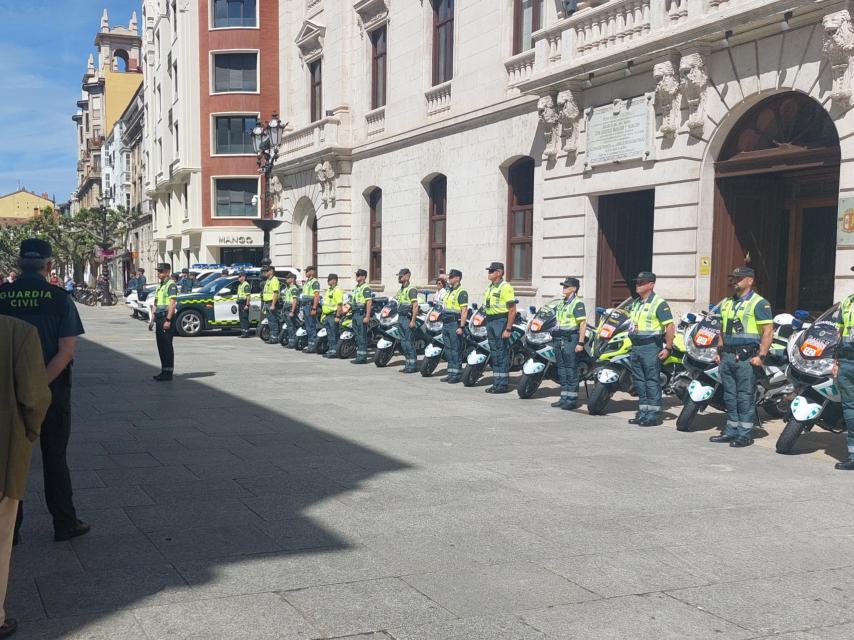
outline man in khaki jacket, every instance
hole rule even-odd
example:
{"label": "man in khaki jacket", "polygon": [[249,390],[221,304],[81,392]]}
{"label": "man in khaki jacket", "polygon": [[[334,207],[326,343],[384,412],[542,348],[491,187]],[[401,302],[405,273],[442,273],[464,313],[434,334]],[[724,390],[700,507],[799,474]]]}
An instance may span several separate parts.
{"label": "man in khaki jacket", "polygon": [[51,402],[51,396],[39,336],[36,328],[24,321],[0,314],[0,403],[7,410],[0,412],[0,638],[11,636],[17,629],[17,620],[6,617],[4,608],[9,574],[9,566],[14,528],[19,502],[25,495],[33,441],[39,436],[41,426]]}

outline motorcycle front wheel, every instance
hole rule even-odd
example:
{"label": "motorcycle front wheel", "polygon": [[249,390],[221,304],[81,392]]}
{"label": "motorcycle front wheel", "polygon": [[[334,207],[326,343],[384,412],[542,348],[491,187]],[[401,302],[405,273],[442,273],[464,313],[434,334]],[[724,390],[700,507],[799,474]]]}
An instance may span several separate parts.
{"label": "motorcycle front wheel", "polygon": [[346,359],[348,360],[355,357],[356,353],[356,347],[355,340],[346,340],[344,341],[339,341],[337,349],[337,354],[340,359]]}
{"label": "motorcycle front wheel", "polygon": [[693,422],[702,406],[701,404],[694,401],[689,397],[687,397],[684,402],[683,406],[676,422],[677,430],[680,431],[686,432],[691,430]]}
{"label": "motorcycle front wheel", "polygon": [[801,434],[805,431],[807,424],[793,419],[789,421],[784,429],[781,433],[776,443],[776,451],[780,454],[790,454]]}
{"label": "motorcycle front wheel", "polygon": [[517,393],[520,399],[530,399],[539,388],[543,380],[544,373],[529,374],[523,374],[517,386]]}
{"label": "motorcycle front wheel", "polygon": [[423,377],[430,377],[435,371],[439,363],[441,356],[436,356],[432,357],[427,357],[423,358],[421,367],[420,372]]}
{"label": "motorcycle front wheel", "polygon": [[387,366],[393,356],[394,350],[393,348],[389,348],[385,349],[377,349],[375,353],[374,365],[381,368]]}
{"label": "motorcycle front wheel", "polygon": [[588,413],[591,415],[605,415],[605,410],[613,395],[614,391],[611,386],[597,381],[588,399]]}
{"label": "motorcycle front wheel", "polygon": [[464,386],[469,387],[475,386],[483,374],[483,365],[466,365],[463,375],[463,382]]}
{"label": "motorcycle front wheel", "polygon": [[268,341],[270,337],[270,330],[269,325],[265,324],[266,325],[260,325],[257,334],[260,339],[264,342]]}

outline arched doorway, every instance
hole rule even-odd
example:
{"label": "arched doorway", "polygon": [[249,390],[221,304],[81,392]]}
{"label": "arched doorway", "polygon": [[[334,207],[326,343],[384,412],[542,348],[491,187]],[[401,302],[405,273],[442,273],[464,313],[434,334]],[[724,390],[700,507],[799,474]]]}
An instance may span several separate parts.
{"label": "arched doorway", "polygon": [[757,271],[757,287],[777,311],[800,308],[820,312],[832,304],[834,288],[836,223],[840,156],[839,140],[834,123],[821,105],[802,93],[789,92],[767,98],[752,108],[740,119],[727,138],[715,166],[715,214],[713,236],[712,301],[716,302],[729,294],[726,275],[733,267],[747,264]]}
{"label": "arched doorway", "polygon": [[309,265],[317,266],[318,258],[318,222],[315,208],[311,200],[307,198],[301,198],[297,203],[294,210],[292,229],[293,257],[294,265],[303,268]]}

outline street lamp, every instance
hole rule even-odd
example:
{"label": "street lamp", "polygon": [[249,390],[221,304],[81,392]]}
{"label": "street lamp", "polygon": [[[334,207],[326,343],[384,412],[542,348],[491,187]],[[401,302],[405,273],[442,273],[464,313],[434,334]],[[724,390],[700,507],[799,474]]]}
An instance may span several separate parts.
{"label": "street lamp", "polygon": [[264,176],[264,200],[262,210],[258,219],[253,220],[253,224],[264,232],[263,256],[264,260],[270,260],[270,232],[282,224],[282,220],[274,220],[271,215],[270,206],[270,181],[275,163],[278,158],[278,151],[286,124],[280,120],[277,113],[273,113],[271,118],[264,126],[259,122],[252,131],[252,137],[253,147],[256,154],[259,173]]}

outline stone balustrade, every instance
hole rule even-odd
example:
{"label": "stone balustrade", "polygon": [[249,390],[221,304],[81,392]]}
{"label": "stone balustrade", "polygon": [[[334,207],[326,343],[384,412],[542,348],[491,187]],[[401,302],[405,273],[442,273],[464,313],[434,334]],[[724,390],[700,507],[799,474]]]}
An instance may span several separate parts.
{"label": "stone balustrade", "polygon": [[641,39],[651,32],[651,0],[610,0],[588,10],[580,11],[566,20],[573,33],[573,54],[578,58],[618,46],[631,41]]}
{"label": "stone balustrade", "polygon": [[535,50],[532,49],[513,56],[505,61],[504,65],[507,73],[507,83],[511,87],[519,82],[526,80],[533,75],[535,56]]}
{"label": "stone balustrade", "polygon": [[380,134],[385,130],[385,106],[372,110],[365,114],[366,126],[366,133],[368,137]]}
{"label": "stone balustrade", "polygon": [[342,120],[339,113],[334,116],[328,116],[305,127],[294,131],[287,131],[283,137],[280,149],[280,158],[286,162],[291,156],[302,155],[329,147],[337,147],[340,143]]}
{"label": "stone balustrade", "polygon": [[451,109],[451,97],[452,81],[449,81],[435,86],[425,92],[425,97],[427,105],[427,116],[435,116]]}

